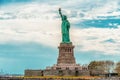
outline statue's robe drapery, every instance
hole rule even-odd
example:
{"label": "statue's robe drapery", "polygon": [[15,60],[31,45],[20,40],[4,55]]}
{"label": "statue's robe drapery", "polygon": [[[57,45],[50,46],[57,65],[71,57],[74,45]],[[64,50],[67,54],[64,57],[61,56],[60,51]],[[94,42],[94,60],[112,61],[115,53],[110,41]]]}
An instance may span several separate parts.
{"label": "statue's robe drapery", "polygon": [[65,43],[69,43],[70,41],[69,34],[70,24],[68,20],[66,20],[62,19],[62,26],[61,24],[62,32],[61,30],[62,34],[62,42]]}

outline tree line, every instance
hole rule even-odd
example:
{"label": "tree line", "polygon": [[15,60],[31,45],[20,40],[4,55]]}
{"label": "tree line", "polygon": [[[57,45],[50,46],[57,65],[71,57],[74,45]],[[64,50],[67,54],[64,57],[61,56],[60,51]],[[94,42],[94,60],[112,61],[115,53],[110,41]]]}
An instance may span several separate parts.
{"label": "tree line", "polygon": [[115,62],[108,60],[104,61],[91,61],[89,65],[88,64],[88,68],[89,70],[91,75],[103,74],[110,73],[116,73],[120,74],[120,62],[115,63]]}

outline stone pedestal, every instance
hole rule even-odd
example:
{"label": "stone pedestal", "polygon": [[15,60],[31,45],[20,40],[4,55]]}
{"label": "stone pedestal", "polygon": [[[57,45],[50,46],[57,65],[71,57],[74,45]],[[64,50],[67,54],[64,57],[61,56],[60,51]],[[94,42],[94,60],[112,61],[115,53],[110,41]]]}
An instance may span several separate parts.
{"label": "stone pedestal", "polygon": [[58,46],[59,51],[59,55],[57,60],[57,64],[53,66],[52,65],[52,69],[61,70],[77,70],[75,69],[79,70],[82,70],[82,68],[78,63],[77,65],[74,57],[74,45],[73,47],[72,43],[60,43],[60,46]]}
{"label": "stone pedestal", "polygon": [[59,49],[59,56],[57,61],[57,65],[64,64],[76,64],[74,56],[74,49],[73,51],[74,47],[72,44],[73,43],[60,43],[60,46],[58,47]]}

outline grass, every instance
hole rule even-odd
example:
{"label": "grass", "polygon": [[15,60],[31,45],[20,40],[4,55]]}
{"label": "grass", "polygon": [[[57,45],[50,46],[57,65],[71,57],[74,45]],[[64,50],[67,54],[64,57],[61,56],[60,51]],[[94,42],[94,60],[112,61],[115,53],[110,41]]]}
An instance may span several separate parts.
{"label": "grass", "polygon": [[94,79],[101,78],[97,76],[91,77],[93,76],[33,76],[31,77],[21,77],[24,78],[48,78],[61,79],[61,78],[68,79]]}

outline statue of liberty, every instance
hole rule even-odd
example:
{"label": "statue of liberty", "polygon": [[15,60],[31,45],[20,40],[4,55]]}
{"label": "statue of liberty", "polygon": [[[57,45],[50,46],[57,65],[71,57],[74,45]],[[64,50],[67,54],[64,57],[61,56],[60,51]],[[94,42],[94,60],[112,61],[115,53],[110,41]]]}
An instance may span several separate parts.
{"label": "statue of liberty", "polygon": [[70,24],[68,20],[67,21],[67,16],[62,14],[61,12],[61,8],[59,8],[59,13],[61,17],[62,21],[61,30],[62,28],[62,43],[70,43],[70,39],[69,34]]}

